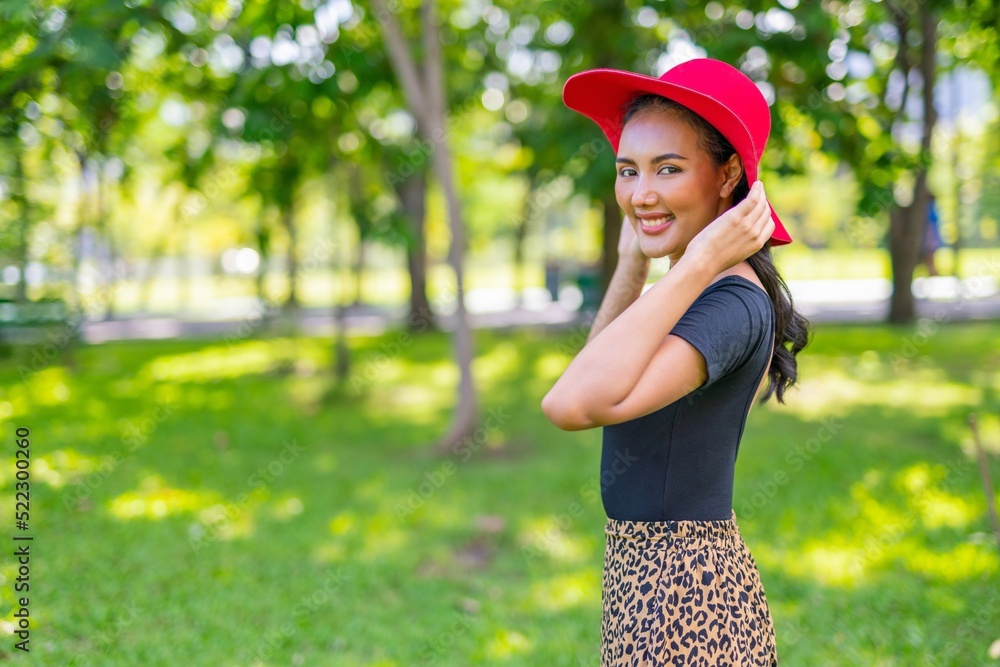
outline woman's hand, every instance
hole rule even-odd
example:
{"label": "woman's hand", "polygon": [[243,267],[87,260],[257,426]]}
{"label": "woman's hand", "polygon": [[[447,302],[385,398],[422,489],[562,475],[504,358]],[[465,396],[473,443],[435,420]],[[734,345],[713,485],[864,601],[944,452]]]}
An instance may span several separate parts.
{"label": "woman's hand", "polygon": [[618,245],[618,253],[619,261],[629,262],[633,265],[641,265],[648,262],[649,258],[642,253],[640,246],[638,237],[632,224],[626,215],[622,221]]}
{"label": "woman's hand", "polygon": [[761,182],[756,180],[745,199],[719,216],[694,237],[686,249],[685,257],[692,256],[709,263],[721,272],[739,263],[755,253],[767,242],[774,230],[774,224]]}

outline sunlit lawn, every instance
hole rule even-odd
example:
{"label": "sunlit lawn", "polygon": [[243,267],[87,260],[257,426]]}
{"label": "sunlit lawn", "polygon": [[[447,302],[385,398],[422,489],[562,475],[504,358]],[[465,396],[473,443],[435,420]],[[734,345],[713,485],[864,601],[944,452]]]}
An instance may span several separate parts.
{"label": "sunlit lawn", "polygon": [[[410,339],[397,333],[353,339],[352,382],[325,401],[332,343],[321,339],[120,343],[79,349],[75,373],[60,366],[39,370],[22,381],[16,358],[0,363],[0,414],[6,444],[0,472],[0,516],[13,521],[13,432],[22,425],[32,432],[32,650],[30,662],[12,650],[15,639],[0,629],[0,658],[13,664],[122,666],[442,665],[598,666],[604,513],[597,494],[600,430],[566,434],[549,425],[538,409],[539,399],[569,361],[568,334],[478,332],[475,372],[487,428],[451,456],[432,457],[428,444],[446,428],[456,375],[445,334]],[[927,330],[824,326],[800,364],[803,381],[786,406],[755,407],[741,448],[734,505],[772,606],[783,665],[988,665],[987,648],[1000,634],[1000,568],[965,419],[975,409],[994,450],[1000,442],[1000,358],[993,324],[966,324]],[[11,621],[13,563],[0,559],[0,618]]]}

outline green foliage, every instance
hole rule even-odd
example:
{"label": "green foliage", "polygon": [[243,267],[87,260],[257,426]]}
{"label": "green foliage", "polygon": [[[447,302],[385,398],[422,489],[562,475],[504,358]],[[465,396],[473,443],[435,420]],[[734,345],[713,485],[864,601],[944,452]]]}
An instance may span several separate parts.
{"label": "green foliage", "polygon": [[[74,3],[0,2],[0,217],[4,222],[0,245],[4,261],[42,259],[71,268],[78,233],[87,227],[131,260],[201,249],[210,257],[231,244],[272,238],[274,250],[289,247],[297,224],[321,237],[362,238],[396,246],[412,243],[412,212],[404,210],[398,186],[426,174],[437,150],[435,142],[421,141],[386,57],[382,23],[364,3],[276,2],[141,2],[88,0]],[[838,2],[755,1],[742,6],[713,2],[496,2],[476,6],[451,0],[437,4],[444,58],[449,138],[472,250],[504,244],[528,226],[568,218],[582,237],[592,216],[579,214],[575,201],[608,201],[613,191],[612,153],[598,127],[561,104],[562,83],[575,72],[600,66],[656,73],[688,56],[705,55],[732,63],[757,80],[773,102],[773,129],[763,169],[767,179],[781,182],[771,191],[784,195],[796,238],[812,245],[877,246],[896,187],[930,159],[940,169],[948,154],[918,155],[899,138],[902,121],[912,121],[893,102],[900,55],[891,19],[892,8],[915,9],[910,0]],[[932,3],[939,16],[939,71],[973,65],[997,79],[997,8],[987,0]],[[419,2],[389,3],[420,61]],[[969,221],[985,242],[997,221],[985,186],[984,221]],[[24,221],[30,257],[18,258],[22,235],[9,231],[14,221]],[[431,204],[428,230],[443,230],[440,211]],[[433,262],[445,239],[427,239]],[[345,222],[357,229],[346,235],[331,228]],[[313,236],[299,236],[300,253]]]}

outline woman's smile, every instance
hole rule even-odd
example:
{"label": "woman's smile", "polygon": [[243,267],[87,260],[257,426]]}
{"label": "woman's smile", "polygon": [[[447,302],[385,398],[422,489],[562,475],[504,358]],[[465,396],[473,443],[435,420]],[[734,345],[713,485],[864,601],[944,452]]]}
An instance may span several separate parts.
{"label": "woman's smile", "polygon": [[643,233],[653,235],[657,234],[665,230],[674,222],[674,218],[673,214],[656,214],[655,217],[646,217],[647,214],[637,214],[640,224],[640,229]]}

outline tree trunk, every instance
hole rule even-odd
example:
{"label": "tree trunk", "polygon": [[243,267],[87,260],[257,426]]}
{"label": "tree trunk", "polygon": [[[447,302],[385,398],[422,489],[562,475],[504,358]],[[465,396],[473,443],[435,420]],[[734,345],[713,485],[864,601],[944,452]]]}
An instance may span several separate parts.
{"label": "tree trunk", "polygon": [[190,219],[185,218],[183,225],[183,255],[177,266],[182,267],[178,280],[180,295],[180,306],[182,311],[191,311],[194,295],[194,279],[195,267],[193,233],[192,225]]}
{"label": "tree trunk", "polygon": [[113,239],[109,224],[105,194],[106,180],[103,169],[99,167],[95,175],[94,188],[96,243],[96,248],[103,248],[99,253],[99,294],[105,298],[103,321],[109,321],[114,320],[116,283],[115,266],[116,256]]}
{"label": "tree trunk", "polygon": [[365,259],[366,239],[371,228],[371,223],[368,217],[368,204],[366,200],[364,184],[362,180],[361,166],[350,162],[348,179],[349,185],[347,189],[350,210],[356,224],[358,233],[358,241],[353,264],[351,269],[354,279],[354,296],[351,304],[356,306],[361,303],[363,284],[363,272]]}
{"label": "tree trunk", "polygon": [[953,181],[952,195],[954,203],[952,209],[955,232],[954,242],[952,248],[952,276],[960,279],[960,251],[962,244],[962,213],[961,190],[962,181],[960,164],[961,148],[961,128],[958,120],[960,105],[960,92],[956,66],[952,68],[949,82],[953,136],[952,145],[952,162],[951,169]]}
{"label": "tree trunk", "polygon": [[[342,295],[334,305],[334,349],[333,353],[334,361],[334,377],[335,385],[339,386],[347,381],[351,365],[349,348],[346,336],[347,329],[346,316],[346,292],[340,291]],[[333,267],[334,275],[341,276],[341,269],[346,262],[346,247],[337,252],[334,257]],[[334,248],[338,247],[334,238]]]}
{"label": "tree trunk", "polygon": [[535,188],[535,180],[532,176],[528,182],[528,190],[525,198],[521,215],[515,228],[514,241],[514,254],[513,259],[514,267],[514,285],[516,304],[523,307],[523,293],[525,285],[524,267],[525,241],[528,232]]}
{"label": "tree trunk", "polygon": [[296,249],[297,243],[297,231],[294,216],[294,205],[290,203],[281,210],[282,223],[286,230],[288,235],[287,265],[286,270],[289,288],[288,295],[283,307],[286,311],[297,309],[299,305],[297,293],[298,266]]}
{"label": "tree trunk", "polygon": [[255,287],[257,297],[265,311],[265,319],[270,310],[270,305],[265,294],[266,288],[266,280],[270,265],[271,232],[266,219],[268,208],[262,204],[258,214],[254,234],[258,247],[259,261],[255,276]]}
{"label": "tree trunk", "polygon": [[436,320],[427,296],[427,264],[425,226],[427,175],[425,170],[418,169],[396,187],[396,193],[411,229],[412,237],[406,248],[407,264],[411,285],[409,315],[407,319],[407,326],[410,331],[421,331],[438,329]]}
{"label": "tree trunk", "polygon": [[356,249],[354,265],[352,269],[354,276],[354,292],[353,305],[360,305],[362,301],[363,277],[365,258],[366,241],[364,235],[359,235],[358,244]]}
{"label": "tree trunk", "polygon": [[[455,357],[461,374],[458,391],[458,403],[449,432],[434,446],[439,453],[448,453],[461,441],[470,437],[478,423],[478,409],[476,393],[471,367],[473,356],[474,341],[464,302],[464,281],[463,270],[464,242],[463,225],[457,193],[454,186],[451,167],[451,157],[443,140],[442,145],[435,153],[434,160],[436,174],[444,189],[452,238],[448,258],[455,275],[456,322],[454,335]],[[445,124],[442,115],[440,128]]]}
{"label": "tree trunk", "polygon": [[[590,42],[595,45],[595,68],[614,68],[620,57],[613,47],[618,39],[622,15],[625,10],[623,2],[597,3],[594,11],[590,13],[586,27],[580,30],[581,34],[587,34]],[[606,197],[602,201],[603,213],[603,236],[602,241],[600,293],[597,298],[598,305],[608,289],[618,259],[617,246],[623,214],[617,203],[613,188],[614,178],[610,179]]]}
{"label": "tree trunk", "polygon": [[[453,338],[455,357],[460,373],[458,392],[458,402],[449,431],[436,443],[435,450],[443,454],[451,452],[456,445],[470,437],[478,425],[479,415],[475,385],[471,367],[474,354],[474,340],[464,301],[464,224],[452,171],[452,160],[444,133],[445,122],[443,94],[436,105],[430,137],[440,132],[441,144],[432,157],[436,176],[444,191],[448,214],[451,237],[448,260],[455,275],[456,324]],[[437,25],[424,22],[424,30],[434,30],[432,39],[439,47]],[[436,59],[429,53],[430,67],[441,69],[440,52]]]}
{"label": "tree trunk", "polygon": [[99,207],[98,211],[107,249],[107,265],[104,273],[105,293],[107,300],[107,305],[104,316],[104,321],[111,321],[115,319],[115,304],[117,291],[120,286],[119,281],[124,279],[124,275],[117,270],[117,266],[119,258],[113,232],[111,228],[109,211],[111,207],[108,203],[110,198],[105,190],[108,186],[104,176],[99,176],[97,186]]}
{"label": "tree trunk", "polygon": [[[904,207],[894,207],[890,212],[890,230],[889,239],[892,270],[893,293],[890,301],[889,322],[897,324],[912,322],[916,317],[916,309],[911,287],[914,269],[918,263],[928,215],[929,195],[927,184],[927,167],[922,164],[915,173],[911,205]],[[932,134],[937,120],[934,99],[936,41],[936,22],[931,8],[922,2],[919,15],[920,29],[922,34],[919,67],[922,79],[923,131],[920,153],[925,157],[930,155]]]}
{"label": "tree trunk", "polygon": [[[346,306],[346,291],[334,288],[333,318],[334,322],[333,347],[332,352],[334,381],[331,390],[327,392],[326,399],[337,400],[338,396],[335,390],[347,381],[351,366],[350,350],[347,339]],[[341,181],[338,171],[338,161],[332,152],[328,159],[326,176],[331,197],[324,197],[329,223],[330,244],[332,249],[330,267],[335,284],[339,288],[338,282],[342,273],[342,269],[347,262],[346,256],[348,251],[345,244],[339,242],[338,214],[340,205],[337,201],[336,193],[340,190]],[[346,194],[347,204],[346,208],[350,209],[350,198],[356,186],[352,183]],[[349,166],[355,171],[357,166]]]}
{"label": "tree trunk", "polygon": [[87,178],[86,153],[75,151],[80,170],[80,179],[79,186],[81,195],[78,203],[76,224],[73,236],[73,248],[71,273],[73,282],[71,287],[75,300],[75,306],[80,316],[85,317],[86,309],[84,305],[82,295],[79,290],[82,277],[81,273],[83,264],[84,244],[84,230],[88,216],[87,215],[86,182]]}
{"label": "tree trunk", "polygon": [[[346,293],[340,292],[344,295],[334,304],[334,348],[333,352],[334,362],[334,381],[336,386],[340,386],[347,381],[351,366],[350,353],[346,335],[347,331],[346,314]],[[341,275],[341,269],[347,261],[345,256],[347,252],[346,248],[340,248],[334,255],[332,268],[335,276]],[[338,248],[336,233],[333,233],[334,248]],[[335,221],[331,219],[332,229],[336,230]]]}
{"label": "tree trunk", "polygon": [[603,241],[601,261],[601,295],[605,294],[610,283],[611,278],[616,267],[618,258],[617,251],[617,245],[624,216],[613,194],[603,199]]}
{"label": "tree trunk", "polygon": [[921,235],[925,221],[925,215],[920,215],[921,210],[926,212],[926,196],[923,209],[918,208],[916,200],[908,207],[894,206],[890,212],[890,254],[893,288],[890,302],[889,321],[898,324],[911,322],[916,318],[915,303],[911,288],[914,271],[919,261]]}
{"label": "tree trunk", "polygon": [[124,279],[124,272],[119,272],[118,269],[119,258],[114,237],[109,225],[105,224],[105,234],[108,253],[107,258],[108,258],[106,286],[107,307],[104,316],[104,321],[111,321],[115,319],[115,300],[118,289],[120,286],[119,281]]}
{"label": "tree trunk", "polygon": [[960,175],[961,171],[959,166],[960,158],[960,132],[956,122],[955,130],[953,170],[953,177],[954,181],[953,192],[954,203],[952,210],[955,231],[954,242],[952,246],[952,276],[960,279],[960,253],[963,241],[962,234],[962,216],[961,187],[962,183]]}
{"label": "tree trunk", "polygon": [[[193,244],[192,240],[191,219],[192,215],[181,205],[178,209],[178,214],[174,219],[174,237],[178,239],[176,249],[174,265],[176,277],[177,310],[182,312],[190,309],[192,294],[192,277],[194,270],[194,263],[191,257]],[[185,183],[182,187],[181,200],[191,192],[189,183]]]}
{"label": "tree trunk", "polygon": [[460,371],[457,405],[449,431],[434,447],[438,453],[450,453],[457,444],[471,436],[479,420],[476,393],[471,368],[474,345],[472,331],[468,321],[464,301],[463,257],[464,253],[463,221],[452,172],[452,161],[447,141],[443,72],[440,33],[434,14],[433,0],[425,0],[419,8],[424,57],[422,82],[412,55],[395,14],[389,11],[384,0],[372,0],[372,6],[383,28],[385,42],[393,67],[402,86],[411,112],[416,117],[424,139],[437,148],[433,153],[433,165],[436,176],[444,191],[452,239],[448,258],[455,275],[456,324],[453,337],[456,361]]}
{"label": "tree trunk", "polygon": [[31,214],[27,188],[27,180],[24,175],[23,162],[23,152],[19,141],[10,142],[15,146],[13,158],[14,174],[14,180],[11,198],[19,204],[20,212],[20,223],[18,230],[17,256],[19,267],[19,275],[15,293],[15,301],[22,302],[27,301],[27,286],[26,275],[29,259],[29,245],[28,240]]}

